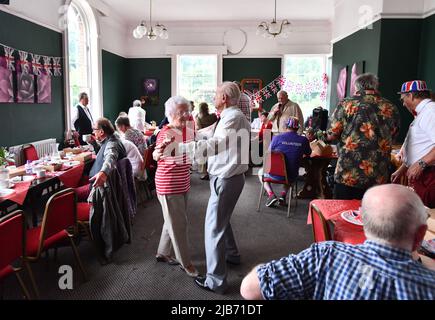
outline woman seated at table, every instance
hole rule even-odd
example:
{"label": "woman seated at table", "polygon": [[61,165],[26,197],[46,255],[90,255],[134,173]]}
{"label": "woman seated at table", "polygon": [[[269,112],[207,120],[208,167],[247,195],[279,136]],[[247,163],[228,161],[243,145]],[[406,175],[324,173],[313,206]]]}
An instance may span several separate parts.
{"label": "woman seated at table", "polygon": [[[295,117],[290,117],[286,124],[284,133],[273,137],[269,150],[283,153],[285,156],[287,173],[289,181],[295,181],[299,174],[299,169],[301,160],[304,155],[308,156],[312,152],[307,138],[298,134],[299,124],[299,120]],[[285,199],[290,186],[284,184],[279,199],[278,199],[273,190],[270,183],[264,181],[264,188],[268,194],[268,198],[266,202],[266,206],[270,207],[275,205],[279,200],[279,204],[285,205]],[[264,174],[264,176],[277,180],[283,180],[286,178],[274,175]]]}
{"label": "woman seated at table", "polygon": [[121,137],[132,142],[134,144],[135,144],[139,151],[142,156],[143,156],[146,148],[145,135],[140,131],[131,127],[129,118],[127,117],[118,117],[115,122],[117,129],[121,134]]}

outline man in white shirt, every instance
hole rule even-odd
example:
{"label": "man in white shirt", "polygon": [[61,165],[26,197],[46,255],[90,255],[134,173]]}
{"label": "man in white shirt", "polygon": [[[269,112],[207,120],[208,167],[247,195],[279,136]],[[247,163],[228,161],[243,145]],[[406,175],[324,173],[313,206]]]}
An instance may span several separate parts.
{"label": "man in white shirt", "polygon": [[410,185],[422,199],[424,204],[431,208],[435,208],[435,102],[430,99],[430,94],[425,81],[416,80],[405,82],[402,86],[400,93],[402,103],[415,117],[409,128],[408,134],[402,147],[403,161],[402,165],[392,176],[392,182],[398,182],[403,175],[406,174]]}
{"label": "man in white shirt", "polygon": [[81,145],[86,145],[86,143],[82,137],[83,135],[92,134],[93,132],[92,128],[94,124],[94,121],[90,110],[88,106],[89,101],[87,93],[83,92],[79,96],[79,103],[76,107],[76,109],[72,117],[72,122],[75,129],[79,134],[79,140]]}
{"label": "man in white shirt", "polygon": [[[211,193],[208,204],[205,222],[205,242],[207,269],[207,276],[199,276],[195,278],[195,282],[200,288],[221,293],[227,289],[227,268],[226,263],[235,264],[240,264],[240,256],[230,222],[231,216],[245,183],[245,173],[248,169],[249,159],[250,123],[238,107],[240,96],[240,91],[237,85],[231,82],[225,82],[216,89],[215,104],[217,111],[220,115],[213,135],[210,139],[178,145],[175,149],[181,152],[193,153],[197,156],[201,156],[205,152],[208,156],[208,171],[210,178],[210,185]],[[171,141],[167,141],[156,147],[157,150],[169,149]]]}
{"label": "man in white shirt", "polygon": [[146,115],[146,111],[142,109],[140,100],[135,100],[132,107],[130,107],[128,113],[128,117],[130,121],[132,127],[144,133],[147,126],[146,123],[145,119]]}
{"label": "man in white shirt", "polygon": [[121,141],[124,146],[125,149],[127,154],[127,158],[128,158],[132,166],[133,171],[133,175],[137,178],[141,180],[146,180],[146,176],[144,176],[144,163],[143,158],[135,144],[132,142],[121,137]]}

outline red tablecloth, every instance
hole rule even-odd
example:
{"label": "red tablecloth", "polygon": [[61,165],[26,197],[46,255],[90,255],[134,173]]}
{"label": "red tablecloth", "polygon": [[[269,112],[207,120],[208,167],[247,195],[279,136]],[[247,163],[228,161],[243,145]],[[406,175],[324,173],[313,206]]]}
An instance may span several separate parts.
{"label": "red tablecloth", "polygon": [[322,213],[325,219],[329,220],[336,215],[346,210],[357,210],[361,205],[361,200],[330,200],[318,199],[310,202],[307,220],[307,224],[311,224],[311,204],[315,204],[319,209]]}
{"label": "red tablecloth", "polygon": [[24,182],[23,180],[23,182],[19,182],[15,183],[15,187],[13,188],[14,192],[14,193],[4,197],[0,197],[0,202],[7,200],[9,200],[21,205],[23,204],[27,195],[30,185],[33,182],[31,181]]}
{"label": "red tablecloth", "polygon": [[78,187],[80,181],[83,173],[84,168],[84,164],[82,163],[79,165],[75,166],[63,171],[56,171],[51,174],[57,176],[62,183],[67,187],[69,188],[73,188]]}

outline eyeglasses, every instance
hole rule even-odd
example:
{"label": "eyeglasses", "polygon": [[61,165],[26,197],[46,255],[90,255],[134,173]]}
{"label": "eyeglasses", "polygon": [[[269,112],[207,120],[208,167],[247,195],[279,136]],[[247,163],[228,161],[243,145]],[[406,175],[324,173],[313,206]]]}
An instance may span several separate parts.
{"label": "eyeglasses", "polygon": [[191,114],[190,111],[180,111],[175,113],[177,114],[175,115],[182,116],[189,116]]}

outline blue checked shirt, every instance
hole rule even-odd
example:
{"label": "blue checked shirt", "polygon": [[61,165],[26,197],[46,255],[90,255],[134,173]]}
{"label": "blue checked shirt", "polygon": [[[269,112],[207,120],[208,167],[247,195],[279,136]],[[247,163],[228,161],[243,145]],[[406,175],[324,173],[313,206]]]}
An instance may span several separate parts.
{"label": "blue checked shirt", "polygon": [[323,242],[314,244],[309,248],[296,255],[292,255],[273,261],[257,268],[257,275],[260,281],[261,292],[265,299],[276,299],[285,300],[304,299],[327,300],[387,300],[391,299],[408,300],[435,300],[435,272],[428,269],[416,261],[412,260],[410,252],[388,246],[372,241],[367,241],[363,244],[355,246],[338,242]]}

